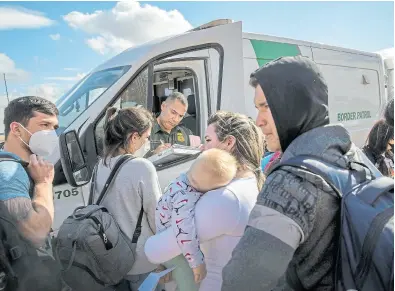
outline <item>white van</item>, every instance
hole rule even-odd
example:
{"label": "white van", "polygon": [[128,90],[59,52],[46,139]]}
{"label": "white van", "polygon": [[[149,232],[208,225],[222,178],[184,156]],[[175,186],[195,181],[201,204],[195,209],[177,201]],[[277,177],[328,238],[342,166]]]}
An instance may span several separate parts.
{"label": "white van", "polygon": [[388,97],[389,100],[393,98],[394,98],[394,56],[388,56],[384,58],[384,62],[386,74],[387,77],[386,77]]}
{"label": "white van", "polygon": [[[105,111],[110,106],[121,108],[131,106],[142,105],[154,113],[159,113],[161,103],[174,89],[187,95],[190,105],[188,115],[182,122],[203,139],[208,117],[219,109],[243,113],[255,119],[257,113],[253,103],[253,89],[248,85],[250,73],[266,63],[281,56],[306,56],[314,60],[319,66],[327,81],[329,89],[329,110],[331,123],[343,123],[351,133],[354,141],[359,147],[363,144],[370,128],[379,117],[387,100],[385,85],[385,71],[383,61],[379,54],[363,52],[320,44],[257,34],[242,33],[242,22],[233,23],[227,20],[218,20],[179,35],[157,40],[125,51],[99,66],[91,72],[58,101],[60,128],[60,133],[71,133],[61,135],[61,146],[67,167],[63,171],[59,156],[53,157],[56,167],[54,195],[56,213],[53,228],[56,232],[63,220],[78,206],[86,204],[89,192],[89,186],[80,187],[88,181],[92,169],[103,149],[103,124]],[[183,171],[188,169],[194,159],[190,157],[156,167],[162,188]],[[78,144],[72,130],[78,134],[85,160],[78,155]],[[69,160],[67,153],[72,154]]]}

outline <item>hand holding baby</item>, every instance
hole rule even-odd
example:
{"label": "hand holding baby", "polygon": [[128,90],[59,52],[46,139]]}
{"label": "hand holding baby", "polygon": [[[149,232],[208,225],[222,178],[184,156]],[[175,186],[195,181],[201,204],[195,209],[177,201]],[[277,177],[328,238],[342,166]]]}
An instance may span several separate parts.
{"label": "hand holding baby", "polygon": [[195,283],[197,284],[203,281],[207,274],[206,265],[207,264],[203,263],[198,266],[192,269],[194,276]]}

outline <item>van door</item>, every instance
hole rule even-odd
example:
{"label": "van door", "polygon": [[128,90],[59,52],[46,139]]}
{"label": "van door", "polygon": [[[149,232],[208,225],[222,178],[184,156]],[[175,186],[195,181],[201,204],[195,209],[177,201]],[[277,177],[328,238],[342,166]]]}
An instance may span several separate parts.
{"label": "van door", "polygon": [[[209,105],[212,101],[212,93],[218,91],[218,79],[216,84],[209,73],[210,58],[208,52],[213,48],[205,48],[191,53],[183,54],[178,54],[174,57],[150,63],[124,90],[114,104],[112,105],[120,109],[135,106],[142,106],[150,110],[156,118],[160,113],[160,105],[166,98],[171,93],[175,91],[182,92],[188,99],[188,111],[181,123],[202,139],[204,138],[203,133],[206,126],[211,107]],[[162,190],[174,179],[181,173],[188,170],[194,158],[180,158],[180,160],[167,164],[161,164],[156,167],[158,172],[159,179]],[[104,122],[104,115],[99,121],[95,129],[96,148],[99,150],[99,155],[103,152]],[[218,74],[219,68],[217,68],[216,76]]]}
{"label": "van door", "polygon": [[[203,140],[205,127],[206,127],[208,118],[214,108],[211,108],[210,104],[215,102],[218,98],[212,93],[218,91],[218,80],[214,80],[209,73],[210,63],[209,51],[214,49],[205,49],[194,52],[194,57],[189,56],[190,54],[177,55],[177,58],[169,58],[154,64],[154,76],[153,80],[156,80],[158,76],[163,76],[164,72],[168,73],[168,79],[164,82],[155,85],[153,90],[154,94],[153,101],[156,108],[160,108],[160,104],[165,100],[167,95],[175,91],[183,93],[188,100],[188,109],[186,115],[180,124],[186,127]],[[184,163],[180,162],[178,165],[157,167],[160,183],[163,188],[181,172],[188,170],[192,161]],[[159,115],[160,111],[153,111],[155,115]],[[174,82],[171,87],[169,86],[169,82]],[[215,73],[218,76],[218,66]]]}
{"label": "van door", "polygon": [[372,56],[354,53],[315,48],[312,49],[314,61],[318,64],[328,85],[330,123],[334,124],[341,123],[347,128],[351,135],[352,140],[357,146],[362,147],[373,124],[380,116],[381,112],[381,108],[384,103],[385,97],[384,83],[381,60],[376,56]]}

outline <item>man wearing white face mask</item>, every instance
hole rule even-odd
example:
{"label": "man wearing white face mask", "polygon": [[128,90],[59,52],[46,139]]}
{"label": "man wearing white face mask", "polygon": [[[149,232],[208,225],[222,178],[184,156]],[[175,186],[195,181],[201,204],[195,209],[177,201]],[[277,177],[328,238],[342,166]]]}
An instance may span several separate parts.
{"label": "man wearing white face mask", "polygon": [[44,160],[57,148],[57,138],[55,130],[58,126],[58,111],[55,105],[51,102],[42,98],[29,96],[19,98],[11,101],[4,111],[5,143],[1,150],[16,159],[28,162],[27,173],[21,164],[12,161],[0,163],[0,203],[4,203],[12,216],[16,219],[19,229],[24,237],[38,246],[42,246],[49,233],[53,221],[54,211],[52,184],[54,176],[53,165]]}
{"label": "man wearing white face mask", "polygon": [[[49,233],[53,222],[54,214],[53,193],[52,184],[54,176],[54,166],[45,160],[57,147],[57,136],[55,130],[58,126],[58,111],[55,105],[46,99],[30,96],[26,96],[11,101],[4,111],[5,143],[0,147],[0,202],[1,216],[9,221],[13,221],[18,229],[13,229],[15,238],[8,241],[9,237],[2,234],[2,252],[10,255],[8,262],[17,274],[18,290],[69,290],[62,282],[60,270],[53,256]],[[0,280],[1,284],[7,284],[6,289],[14,290],[8,272],[4,273],[2,268],[1,274],[6,276],[6,281]],[[1,223],[2,232],[7,229],[7,225],[2,218]]]}

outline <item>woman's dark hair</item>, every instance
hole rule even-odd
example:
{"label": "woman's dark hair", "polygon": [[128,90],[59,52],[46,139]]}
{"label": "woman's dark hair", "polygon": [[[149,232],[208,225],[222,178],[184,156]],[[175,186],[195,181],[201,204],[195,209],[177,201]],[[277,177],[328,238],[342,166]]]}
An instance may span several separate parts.
{"label": "woman's dark hair", "polygon": [[388,124],[385,119],[381,119],[375,123],[370,132],[368,136],[364,150],[376,165],[378,169],[383,175],[387,175],[388,169],[386,164],[384,160],[385,159],[384,155],[388,158],[393,159],[393,154],[391,151],[387,151],[387,147],[391,139],[394,139],[394,127]]}
{"label": "woman's dark hair", "polygon": [[239,168],[243,167],[253,172],[257,179],[258,190],[260,190],[264,182],[264,178],[261,169],[261,161],[264,152],[263,135],[260,128],[258,128],[253,120],[242,114],[222,111],[218,111],[208,119],[208,125],[214,124],[215,128],[215,131],[220,142],[222,142],[230,136],[234,137],[236,141],[235,145],[231,153],[237,160]]}
{"label": "woman's dark hair", "polygon": [[370,132],[367,139],[366,144],[369,148],[375,155],[379,155],[383,154],[387,151],[387,147],[390,140],[395,138],[394,137],[394,127],[387,124],[385,120],[381,119],[375,123]]}
{"label": "woman's dark hair", "polygon": [[145,132],[153,126],[153,118],[151,113],[142,107],[132,107],[118,110],[117,108],[112,107],[107,109],[104,127],[104,165],[108,166],[106,160],[118,154],[121,149],[128,153],[130,137],[133,133],[137,133],[141,136]]}
{"label": "woman's dark hair", "polygon": [[384,113],[384,117],[386,121],[390,126],[394,126],[394,98],[392,98],[387,104]]}

